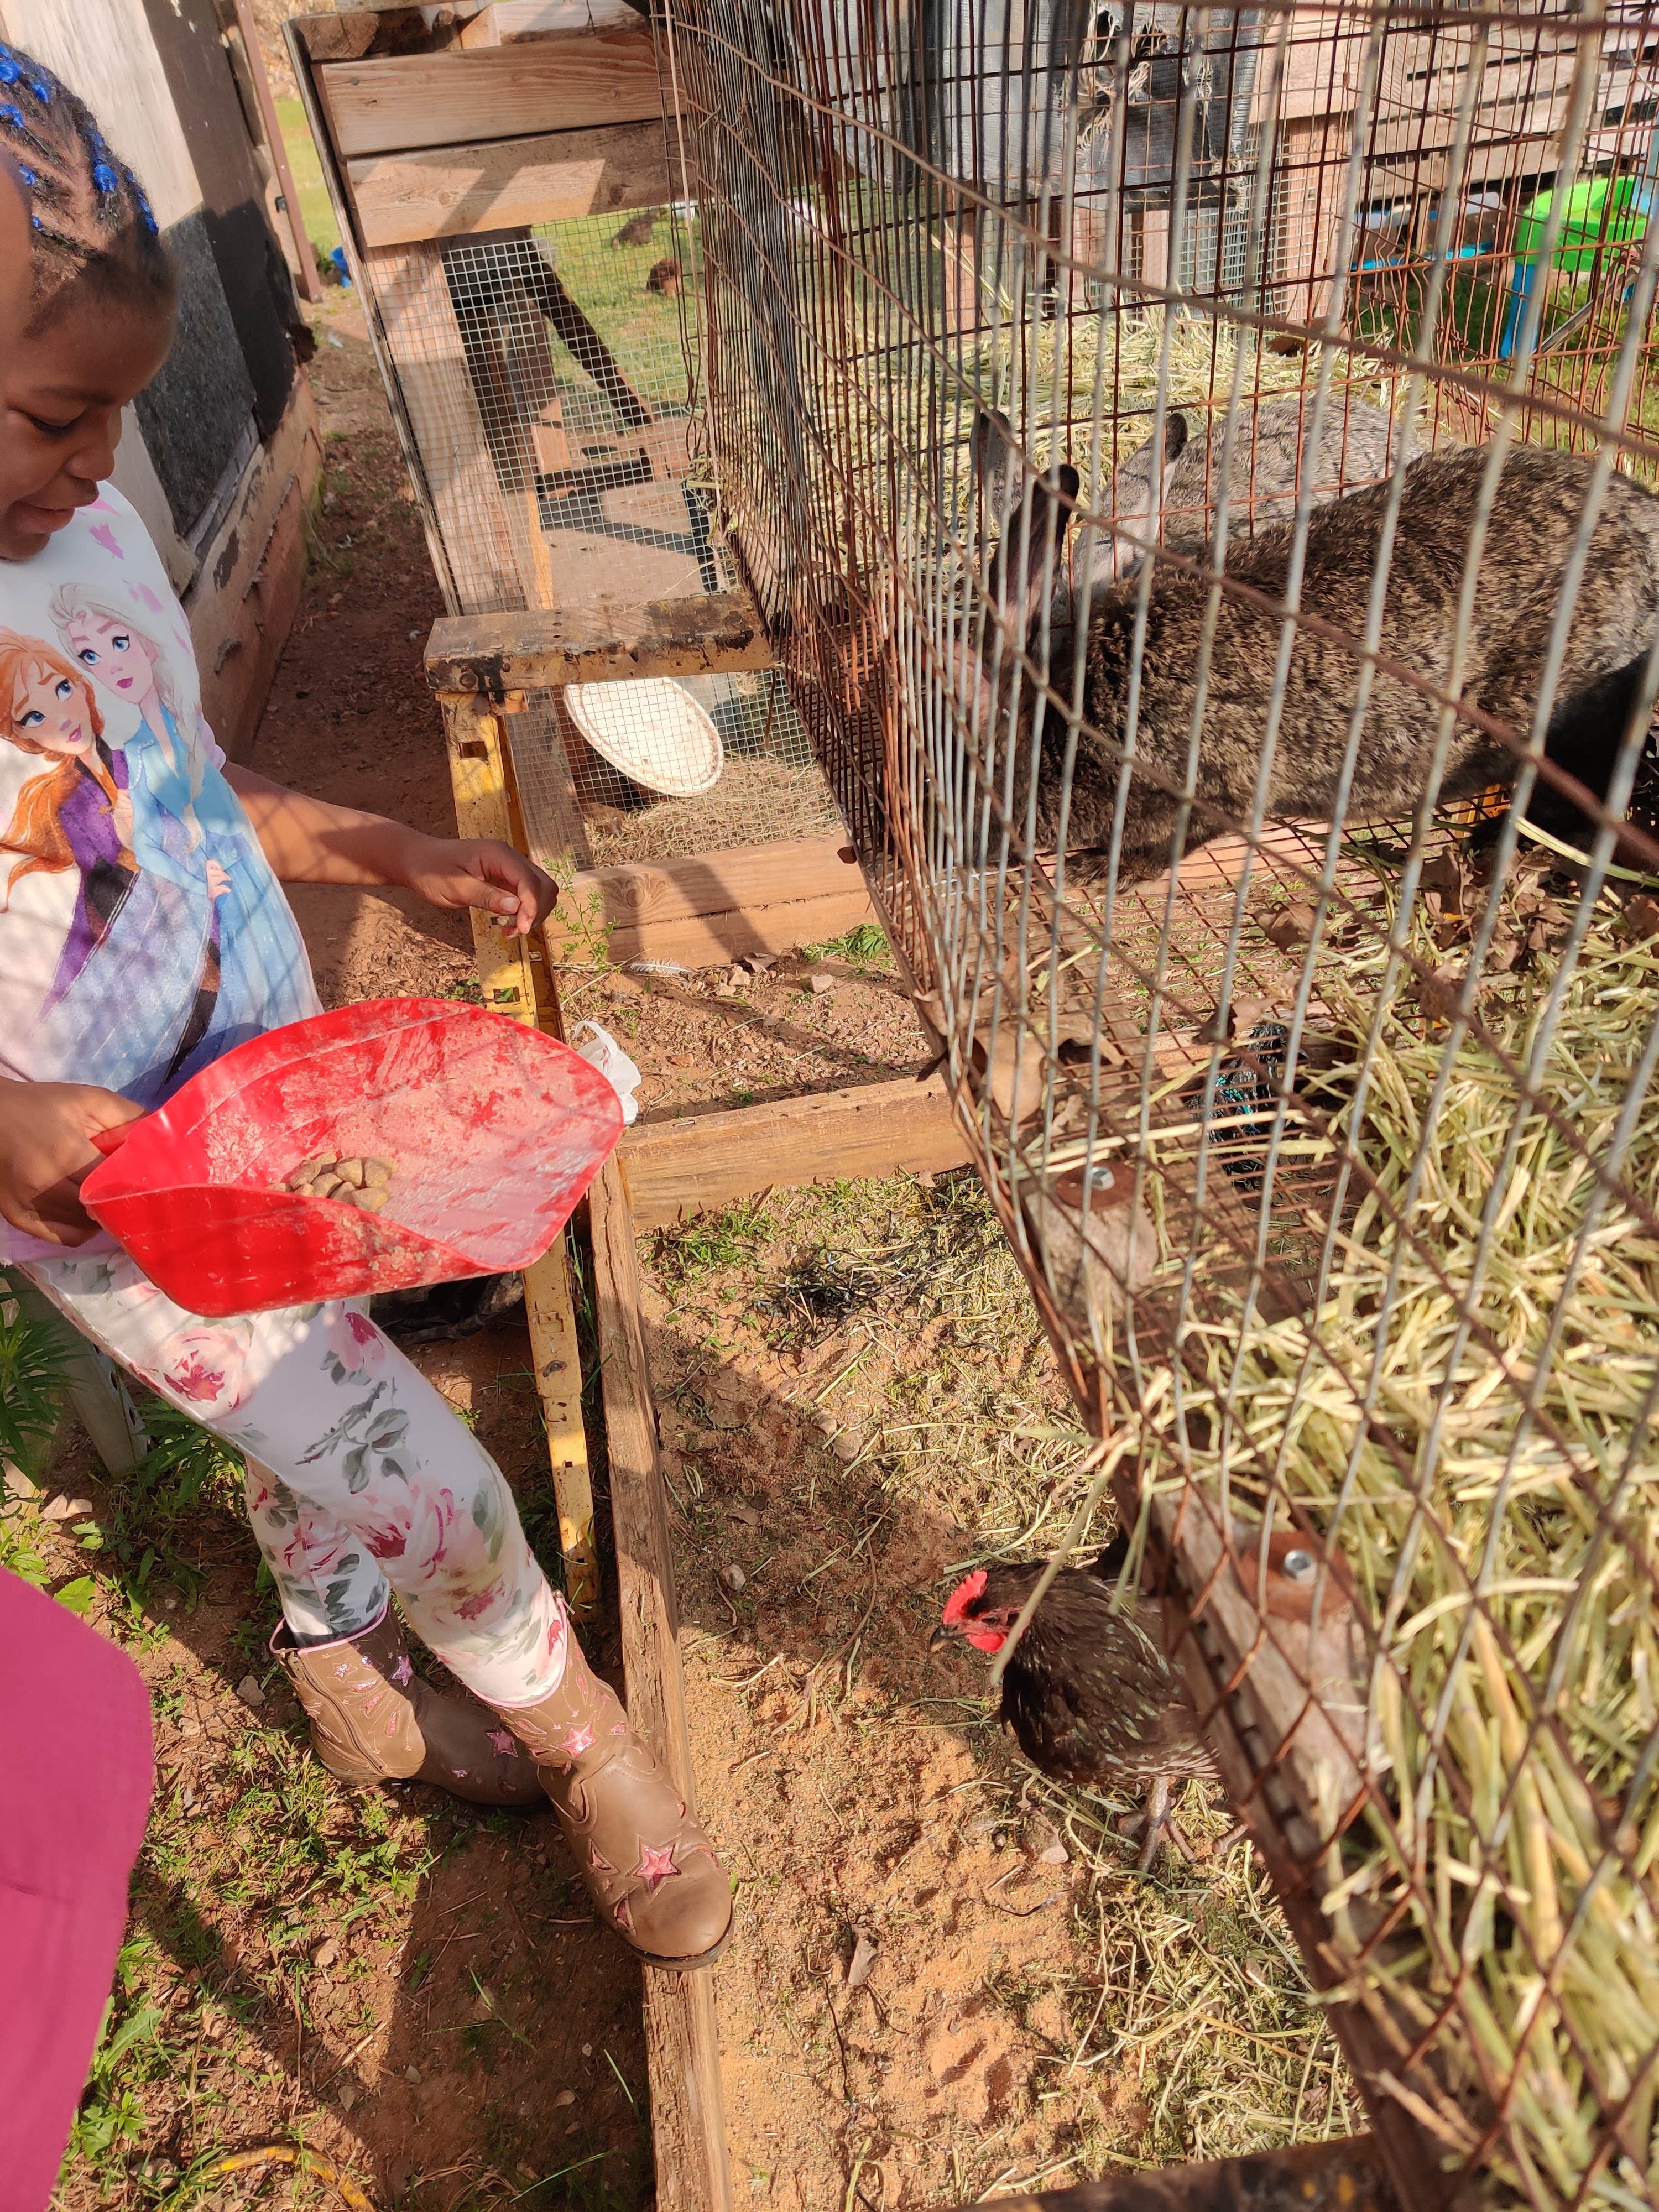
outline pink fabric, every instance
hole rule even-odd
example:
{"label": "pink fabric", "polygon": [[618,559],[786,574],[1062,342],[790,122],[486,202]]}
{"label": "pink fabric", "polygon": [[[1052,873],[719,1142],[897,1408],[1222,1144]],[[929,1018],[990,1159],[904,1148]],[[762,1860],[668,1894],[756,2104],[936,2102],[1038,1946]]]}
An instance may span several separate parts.
{"label": "pink fabric", "polygon": [[50,1598],[0,1571],[0,2177],[6,2212],[42,2212],[52,2191],[111,1987],[128,1910],[128,1881],[141,1844],[155,1777],[149,1697],[127,1656]]}

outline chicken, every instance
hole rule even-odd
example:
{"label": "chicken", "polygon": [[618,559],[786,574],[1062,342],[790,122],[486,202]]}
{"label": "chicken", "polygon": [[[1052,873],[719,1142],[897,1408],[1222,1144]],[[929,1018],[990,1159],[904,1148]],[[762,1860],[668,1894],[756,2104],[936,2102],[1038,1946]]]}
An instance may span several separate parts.
{"label": "chicken", "polygon": [[[1084,1787],[1114,1786],[1147,1792],[1140,1869],[1150,1869],[1165,1832],[1183,1843],[1168,1814],[1171,1780],[1213,1777],[1218,1770],[1178,1675],[1161,1648],[1161,1626],[1149,1606],[1113,1607],[1113,1594],[1127,1547],[1121,1538],[1091,1565],[1066,1567],[1057,1573],[1001,1675],[1000,1716],[1032,1764],[1054,1780]],[[958,1638],[990,1655],[999,1651],[1044,1570],[1042,1561],[975,1568],[951,1592],[929,1647],[936,1650]]]}
{"label": "chicken", "polygon": [[636,216],[627,221],[612,239],[612,245],[619,246],[637,246],[650,244],[658,215],[654,210]]}

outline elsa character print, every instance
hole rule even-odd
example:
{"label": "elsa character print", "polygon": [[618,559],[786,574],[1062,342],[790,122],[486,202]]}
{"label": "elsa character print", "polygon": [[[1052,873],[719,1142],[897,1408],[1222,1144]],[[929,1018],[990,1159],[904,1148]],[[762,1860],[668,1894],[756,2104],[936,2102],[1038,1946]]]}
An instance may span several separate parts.
{"label": "elsa character print", "polygon": [[[82,585],[70,583],[56,592],[52,617],[66,649],[101,689],[139,711],[140,725],[124,749],[133,762],[134,850],[141,866],[155,870],[210,909],[210,1004],[198,994],[199,1014],[174,1073],[181,1079],[238,1042],[272,1025],[273,999],[282,1005],[284,962],[262,958],[270,950],[245,887],[264,881],[264,871],[252,867],[246,819],[196,735],[200,720],[178,676],[168,647],[134,621],[130,610]],[[307,988],[276,1018],[296,1019],[313,1010]]]}

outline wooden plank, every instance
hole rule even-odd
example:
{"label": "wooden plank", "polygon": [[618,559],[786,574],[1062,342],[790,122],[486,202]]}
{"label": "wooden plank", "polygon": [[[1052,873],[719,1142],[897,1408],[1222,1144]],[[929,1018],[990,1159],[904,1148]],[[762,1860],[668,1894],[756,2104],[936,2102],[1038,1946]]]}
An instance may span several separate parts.
{"label": "wooden plank", "polygon": [[323,289],[318,270],[316,250],[307,232],[265,66],[251,0],[232,0],[236,31],[240,37],[244,67],[253,88],[269,156],[275,170],[277,187],[298,264],[297,280],[302,298],[313,304],[321,300]]}
{"label": "wooden plank", "polygon": [[551,127],[576,128],[660,118],[665,100],[650,31],[642,22],[636,27],[562,33],[513,47],[428,55],[389,56],[324,64],[318,73],[337,150],[346,160],[376,153],[532,135]]}
{"label": "wooden plank", "polygon": [[641,17],[628,0],[493,0],[459,29],[457,43],[463,50],[500,46],[573,31],[637,26]]}
{"label": "wooden plank", "polygon": [[595,214],[660,206],[674,197],[663,129],[660,120],[368,157],[349,162],[346,173],[363,240],[368,246],[459,235]]}
{"label": "wooden plank", "polygon": [[612,964],[647,958],[675,961],[689,968],[709,966],[752,952],[779,952],[835,938],[878,918],[851,848],[836,836],[718,851],[672,862],[626,864],[581,871],[565,890],[546,933],[550,956],[563,964],[586,964],[602,951]]}
{"label": "wooden plank", "polygon": [[639,929],[613,929],[605,940],[610,963],[618,966],[645,958],[671,961],[690,970],[718,966],[752,953],[781,953],[839,938],[849,929],[877,919],[862,884],[836,896],[652,925]]}
{"label": "wooden plank", "polygon": [[[644,1348],[634,1226],[622,1175],[613,1156],[589,1190],[594,1285],[629,1713],[664,1755],[678,1790],[695,1812],[696,1801],[678,1642],[678,1621],[666,1497],[658,1457],[656,1421]],[[647,1967],[643,1977],[657,2204],[662,2212],[730,2212],[732,2196],[725,2134],[713,1972],[678,1974]]]}
{"label": "wooden plank", "polygon": [[625,1134],[619,1155],[635,1219],[641,1228],[658,1226],[772,1189],[842,1179],[879,1178],[902,1172],[931,1173],[969,1164],[970,1146],[954,1115],[942,1076],[906,1078],[672,1121],[637,1124]]}
{"label": "wooden plank", "polygon": [[405,26],[412,37],[424,37],[425,27],[417,8],[405,6],[399,3],[374,7],[361,6],[332,13],[292,18],[295,30],[313,62],[350,61],[367,56],[377,40],[389,26],[394,30]]}
{"label": "wooden plank", "polygon": [[[581,1382],[573,1292],[562,1235],[525,1274],[526,1297],[536,1383],[546,1431],[558,1510],[568,1601],[575,1620],[592,1619],[600,1607],[590,1470],[581,1405]],[[465,837],[494,837],[514,842],[508,763],[500,720],[466,705],[445,708],[444,722],[458,826]],[[487,1004],[538,1026],[554,1004],[532,939],[506,937],[483,911],[474,908],[471,918],[479,981]]]}
{"label": "wooden plank", "polygon": [[747,592],[736,591],[641,602],[600,596],[584,605],[553,610],[441,618],[434,625],[426,650],[427,678],[434,693],[481,693],[497,703],[510,691],[611,678],[739,672],[769,669],[776,665],[759,614]]}

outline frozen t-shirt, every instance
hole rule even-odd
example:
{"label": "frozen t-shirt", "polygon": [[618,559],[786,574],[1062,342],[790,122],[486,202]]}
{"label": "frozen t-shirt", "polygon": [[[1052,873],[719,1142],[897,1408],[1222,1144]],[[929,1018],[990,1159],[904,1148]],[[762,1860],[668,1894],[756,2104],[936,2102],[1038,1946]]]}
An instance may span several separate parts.
{"label": "frozen t-shirt", "polygon": [[[152,1108],[234,1044],[319,1010],[307,955],[295,918],[222,769],[223,757],[203,719],[190,630],[143,523],[120,494],[109,486],[32,561],[0,563],[0,1076],[99,1085]],[[62,1255],[0,1222],[0,1261]]]}

